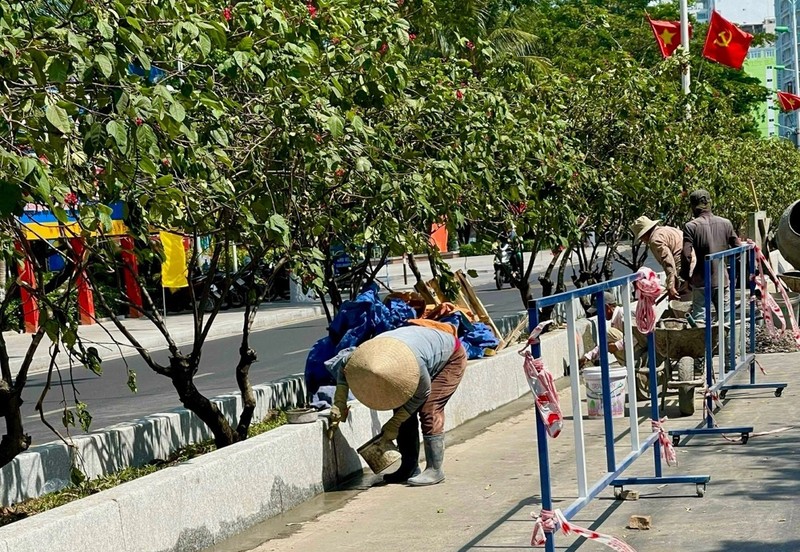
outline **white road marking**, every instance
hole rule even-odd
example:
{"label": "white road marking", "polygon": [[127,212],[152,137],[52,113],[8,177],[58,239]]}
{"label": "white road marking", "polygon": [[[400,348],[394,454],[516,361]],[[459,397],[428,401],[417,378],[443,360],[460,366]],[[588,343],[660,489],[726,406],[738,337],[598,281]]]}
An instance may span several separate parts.
{"label": "white road marking", "polygon": [[[64,409],[62,408],[60,409],[44,412],[44,416],[46,417],[52,415],[52,414],[63,413]],[[27,419],[39,419],[41,415],[37,414],[30,416],[27,417]],[[67,410],[74,410],[75,406],[69,406],[71,407],[67,407]]]}
{"label": "white road marking", "polygon": [[194,380],[213,375],[213,373],[204,373],[206,374],[202,374],[194,376]]}
{"label": "white road marking", "polygon": [[310,351],[310,348],[307,348],[299,350],[285,353],[283,354],[286,356],[288,356],[298,354],[305,352]]}
{"label": "white road marking", "polygon": [[487,308],[495,306],[494,304],[484,304],[484,307]]}

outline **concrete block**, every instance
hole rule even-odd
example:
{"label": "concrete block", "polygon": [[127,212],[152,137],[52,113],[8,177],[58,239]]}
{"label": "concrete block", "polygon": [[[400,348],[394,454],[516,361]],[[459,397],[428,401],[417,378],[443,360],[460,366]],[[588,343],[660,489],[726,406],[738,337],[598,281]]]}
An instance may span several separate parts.
{"label": "concrete block", "polygon": [[237,394],[227,394],[218,396],[213,398],[212,402],[216,404],[225,417],[226,420],[235,428],[238,423],[238,419],[239,415],[242,410],[242,402],[240,394],[236,393]]}
{"label": "concrete block", "polygon": [[[105,552],[122,549],[123,525],[116,502],[108,499],[106,493],[100,493],[0,528],[0,542],[4,542],[9,551],[20,552],[40,552],[44,550],[58,550],[64,552]],[[138,531],[143,528],[131,528]]]}
{"label": "concrete block", "polygon": [[2,485],[2,505],[8,505],[61,489],[70,482],[70,451],[65,444],[58,442],[33,447],[27,452],[19,455],[11,462],[0,469],[0,481]]}
{"label": "concrete block", "polygon": [[650,530],[652,521],[652,516],[646,515],[631,515],[629,519],[628,529],[645,530]]}
{"label": "concrete block", "polygon": [[188,463],[179,485],[185,489],[180,510],[180,525],[183,529],[174,550],[195,550],[210,546],[262,520],[285,511],[323,491],[321,479],[323,470],[322,442],[324,438],[321,423],[284,426],[248,441],[193,460]]}
{"label": "concrete block", "polygon": [[122,462],[119,452],[120,450],[119,434],[115,432],[103,431],[86,435],[76,436],[73,440],[75,455],[75,464],[88,478],[92,479],[109,473],[113,473],[128,466]]}

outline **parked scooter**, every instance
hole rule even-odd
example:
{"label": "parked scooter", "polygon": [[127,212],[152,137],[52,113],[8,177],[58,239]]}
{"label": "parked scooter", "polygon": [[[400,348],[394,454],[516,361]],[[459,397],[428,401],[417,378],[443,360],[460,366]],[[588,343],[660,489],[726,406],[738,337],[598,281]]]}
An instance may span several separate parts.
{"label": "parked scooter", "polygon": [[494,269],[496,289],[501,290],[504,283],[510,283],[512,287],[516,287],[522,276],[522,252],[507,241],[499,242],[498,240],[493,246],[495,253],[493,265]]}

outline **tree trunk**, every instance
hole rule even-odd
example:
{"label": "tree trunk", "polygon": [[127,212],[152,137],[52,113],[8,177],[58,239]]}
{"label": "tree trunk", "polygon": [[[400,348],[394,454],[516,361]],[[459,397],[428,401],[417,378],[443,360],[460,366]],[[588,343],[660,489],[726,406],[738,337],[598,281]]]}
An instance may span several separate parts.
{"label": "tree trunk", "polygon": [[0,257],[0,302],[4,301],[6,296],[7,272],[7,267],[5,257]]}
{"label": "tree trunk", "polygon": [[414,275],[418,283],[424,283],[423,279],[415,260],[413,253],[406,253],[406,258],[408,262],[409,267]]}
{"label": "tree trunk", "polygon": [[239,437],[216,404],[200,393],[193,382],[193,369],[186,358],[177,357],[170,357],[171,369],[171,381],[178,394],[182,404],[189,410],[196,414],[209,428],[213,434],[216,447],[221,448],[239,441]]}
{"label": "tree trunk", "polygon": [[21,411],[22,400],[20,394],[9,387],[8,383],[4,381],[0,384],[0,412],[5,418],[6,422],[7,432],[0,440],[0,467],[4,466],[10,462],[19,454],[26,451],[30,447],[31,441],[31,437],[24,433]]}
{"label": "tree trunk", "polygon": [[256,405],[256,399],[249,378],[249,370],[253,362],[257,361],[257,354],[252,348],[242,347],[240,350],[240,360],[236,369],[236,374],[237,384],[243,400],[243,408],[236,431],[239,441],[247,439],[249,427],[252,421],[254,412]]}

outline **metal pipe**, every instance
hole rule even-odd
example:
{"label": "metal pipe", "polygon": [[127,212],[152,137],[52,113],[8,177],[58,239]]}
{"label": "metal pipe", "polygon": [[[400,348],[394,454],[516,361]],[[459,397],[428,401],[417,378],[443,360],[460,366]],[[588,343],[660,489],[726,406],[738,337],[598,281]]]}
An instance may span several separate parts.
{"label": "metal pipe", "polygon": [[[756,338],[755,334],[756,326],[755,300],[750,302],[749,312],[750,324],[750,333],[749,337],[750,353],[754,355],[756,351]],[[756,263],[757,261],[754,247],[749,253],[749,273],[750,277],[749,282],[749,290],[751,298],[755,298],[755,285]],[[750,383],[755,384],[755,357],[750,366]]]}
{"label": "metal pipe", "polygon": [[[688,1],[686,0],[680,0],[681,45],[684,52],[688,54],[690,45],[689,40]],[[688,61],[682,69],[681,78],[683,92],[687,95],[690,93],[690,64]]]}
{"label": "metal pipe", "polygon": [[600,358],[603,410],[606,449],[607,469],[610,473],[616,470],[614,443],[614,432],[612,414],[610,383],[610,374],[608,358],[608,340],[605,316],[605,303],[603,291],[595,294],[595,303],[597,311],[598,323],[598,343]]}
{"label": "metal pipe", "polygon": [[[648,363],[650,378],[649,384],[650,390],[651,421],[660,421],[660,416],[658,402],[656,354],[655,330],[647,335],[648,351]],[[656,477],[661,477],[662,473],[661,454],[661,447],[660,443],[657,439],[654,444],[654,473]]]}
{"label": "metal pipe", "polygon": [[735,371],[737,366],[736,343],[736,309],[735,302],[736,288],[735,284],[736,280],[736,265],[735,267],[736,256],[732,256],[728,266],[730,295],[730,308],[729,315],[730,333],[729,337],[730,355],[729,361],[730,367],[730,371]]}
{"label": "metal pipe", "polygon": [[726,267],[723,258],[717,261],[717,270],[716,274],[717,278],[716,286],[717,296],[717,305],[716,312],[718,323],[718,345],[719,367],[719,381],[724,380],[726,369],[725,360],[727,356],[725,337],[725,313],[724,309],[725,295],[725,288],[724,284]]}
{"label": "metal pipe", "polygon": [[[710,317],[712,302],[711,293],[711,262],[707,256],[704,265],[704,301],[706,314],[705,321],[705,329],[706,343],[711,344],[713,339],[712,324]],[[706,346],[706,378],[707,388],[711,388],[713,384],[713,363],[712,346]],[[707,428],[713,428],[713,421],[710,415],[713,408],[713,401],[710,395],[706,398],[707,410],[709,414],[706,419]]]}
{"label": "metal pipe", "polygon": [[631,283],[627,282],[624,286],[623,299],[624,325],[624,332],[625,355],[628,384],[628,390],[629,418],[631,442],[631,450],[634,451],[638,450],[640,446],[638,420],[638,411],[636,397],[636,374],[634,362],[633,319],[631,315]]}
{"label": "metal pipe", "polygon": [[[548,438],[546,427],[536,409],[535,411],[540,481],[542,500],[542,510],[553,511],[552,501],[551,480],[549,461]],[[532,332],[539,322],[538,304],[534,301],[532,308],[529,308],[529,332]],[[546,552],[555,552],[555,547],[554,534],[548,532],[546,535],[546,541],[545,548]],[[532,345],[532,353],[535,358],[541,357],[541,345],[537,343]]]}
{"label": "metal pipe", "polygon": [[588,491],[583,426],[581,395],[581,387],[580,383],[577,344],[576,315],[575,311],[574,300],[570,299],[566,303],[567,338],[570,370],[570,378],[572,394],[572,409],[574,428],[574,439],[576,454],[576,465],[578,492],[578,497],[587,497]]}

